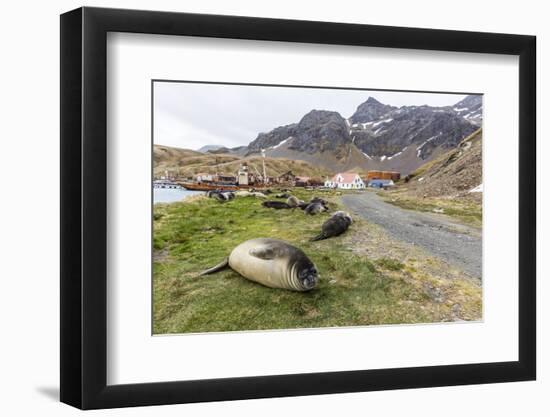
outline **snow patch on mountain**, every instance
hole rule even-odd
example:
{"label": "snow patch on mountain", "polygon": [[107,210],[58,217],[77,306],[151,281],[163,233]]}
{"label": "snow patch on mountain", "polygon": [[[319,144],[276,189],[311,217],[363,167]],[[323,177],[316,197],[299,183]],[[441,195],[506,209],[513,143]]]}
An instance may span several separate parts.
{"label": "snow patch on mountain", "polygon": [[416,148],[417,152],[417,157],[420,157],[421,151],[422,153],[422,148],[428,143],[432,141],[438,137],[441,136],[442,132],[438,132],[440,133],[436,135],[431,137],[425,141],[419,146]]}
{"label": "snow patch on mountain", "polygon": [[483,192],[483,184],[481,184],[475,187],[470,190],[469,189],[469,193]]}
{"label": "snow patch on mountain", "polygon": [[294,137],[291,136],[286,139],[282,141],[278,144],[267,149],[269,150],[273,150],[278,148],[286,143]]}
{"label": "snow patch on mountain", "polygon": [[[373,128],[383,123],[388,123],[394,120],[392,119],[394,118],[390,118],[388,119],[382,120],[374,123],[372,126]],[[370,121],[369,123],[371,123]]]}
{"label": "snow patch on mountain", "polygon": [[397,152],[397,153],[392,155],[387,158],[388,160],[392,160],[391,159],[396,157],[402,154],[407,148],[406,146],[402,151]]}

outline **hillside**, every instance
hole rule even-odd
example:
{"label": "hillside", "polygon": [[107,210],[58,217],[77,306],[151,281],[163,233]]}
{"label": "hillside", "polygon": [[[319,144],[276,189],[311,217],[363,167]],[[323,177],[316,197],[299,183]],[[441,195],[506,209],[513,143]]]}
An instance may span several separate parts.
{"label": "hillside", "polygon": [[434,197],[471,200],[480,203],[482,199],[482,130],[480,129],[473,134],[463,140],[456,149],[444,154],[430,162],[423,165],[411,174],[409,181],[400,185],[396,193],[408,196],[422,198],[430,198]]}
{"label": "hillside", "polygon": [[[195,151],[158,145],[154,145],[153,153],[154,159],[154,176],[164,176],[165,171],[185,177],[201,172],[210,173],[216,173],[235,174],[238,170],[241,163],[246,162],[252,172],[261,173],[263,169],[261,156],[255,155],[244,157],[238,155],[218,154],[209,152],[205,154]],[[290,170],[296,175],[323,178],[334,175],[332,171],[322,167],[315,166],[305,161],[266,157],[265,162],[267,176],[278,176]]]}

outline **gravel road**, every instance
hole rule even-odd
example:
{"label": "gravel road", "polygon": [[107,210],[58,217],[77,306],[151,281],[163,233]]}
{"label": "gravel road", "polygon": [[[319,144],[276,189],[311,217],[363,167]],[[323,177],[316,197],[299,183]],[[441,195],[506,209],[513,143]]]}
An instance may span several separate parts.
{"label": "gravel road", "polygon": [[374,192],[367,191],[360,194],[350,194],[342,196],[342,202],[353,213],[384,228],[393,238],[422,247],[432,254],[457,267],[471,275],[481,279],[482,271],[482,240],[480,230],[458,223],[443,215],[434,214],[403,209],[385,202]]}

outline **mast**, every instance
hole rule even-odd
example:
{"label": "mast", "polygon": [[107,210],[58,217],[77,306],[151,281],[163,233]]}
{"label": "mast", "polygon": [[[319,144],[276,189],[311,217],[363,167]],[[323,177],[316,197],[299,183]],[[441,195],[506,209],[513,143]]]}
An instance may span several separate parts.
{"label": "mast", "polygon": [[267,184],[266,170],[265,165],[265,149],[262,149],[261,152],[262,157],[263,173],[264,184]]}

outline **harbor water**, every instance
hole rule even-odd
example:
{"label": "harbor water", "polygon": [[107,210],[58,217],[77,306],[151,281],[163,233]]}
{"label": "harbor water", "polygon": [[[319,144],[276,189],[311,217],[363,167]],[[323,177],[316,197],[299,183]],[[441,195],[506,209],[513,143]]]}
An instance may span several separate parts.
{"label": "harbor water", "polygon": [[154,204],[159,203],[169,203],[178,202],[183,200],[189,197],[196,195],[205,194],[201,191],[191,191],[181,188],[153,188],[153,200]]}

